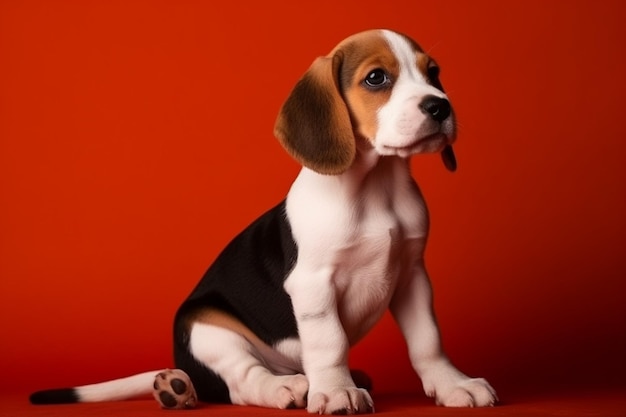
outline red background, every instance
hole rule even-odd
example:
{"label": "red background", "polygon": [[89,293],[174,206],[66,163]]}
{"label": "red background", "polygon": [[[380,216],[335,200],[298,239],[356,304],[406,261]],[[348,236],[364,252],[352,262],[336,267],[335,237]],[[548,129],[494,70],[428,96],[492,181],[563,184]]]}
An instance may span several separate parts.
{"label": "red background", "polygon": [[[0,391],[22,391],[96,381],[171,365],[171,323],[174,311],[224,245],[252,220],[283,197],[299,169],[271,135],[276,113],[292,86],[316,56],[326,54],[341,39],[365,28],[388,27],[410,34],[441,63],[443,81],[459,117],[458,173],[446,173],[437,155],[415,157],[412,166],[432,211],[432,232],[427,255],[444,342],[451,357],[468,373],[488,377],[504,398],[528,390],[623,384],[626,344],[626,236],[626,126],[623,113],[626,94],[625,13],[623,1],[488,1],[404,2],[358,1],[275,2],[127,1],[72,1],[0,1],[0,361],[4,375],[0,380]],[[353,351],[352,364],[371,373],[377,391],[418,391],[418,381],[410,369],[401,336],[388,316],[371,336]]]}

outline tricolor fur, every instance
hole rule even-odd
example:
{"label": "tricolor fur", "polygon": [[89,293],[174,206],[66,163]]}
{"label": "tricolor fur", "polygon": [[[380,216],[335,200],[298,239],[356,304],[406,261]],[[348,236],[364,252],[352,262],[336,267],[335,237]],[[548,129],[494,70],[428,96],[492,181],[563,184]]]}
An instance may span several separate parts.
{"label": "tricolor fur", "polygon": [[[274,132],[282,145],[303,167],[284,200],[243,231],[223,251],[176,314],[174,336],[175,364],[190,375],[200,400],[281,408],[300,407],[314,413],[366,413],[375,410],[369,392],[356,386],[348,366],[348,349],[364,337],[388,308],[397,321],[409,347],[410,359],[428,395],[444,406],[488,406],[498,401],[495,392],[484,379],[471,379],[456,369],[443,353],[433,309],[431,287],[423,261],[428,229],[428,214],[422,194],[410,174],[409,158],[414,154],[440,152],[448,169],[457,168],[451,146],[455,139],[454,113],[439,80],[437,63],[407,36],[385,30],[370,30],[345,39],[327,56],[317,59],[294,88],[279,113]],[[127,379],[54,392],[78,401],[100,401],[150,392],[156,371]],[[36,402],[50,402],[50,392],[33,396]]]}

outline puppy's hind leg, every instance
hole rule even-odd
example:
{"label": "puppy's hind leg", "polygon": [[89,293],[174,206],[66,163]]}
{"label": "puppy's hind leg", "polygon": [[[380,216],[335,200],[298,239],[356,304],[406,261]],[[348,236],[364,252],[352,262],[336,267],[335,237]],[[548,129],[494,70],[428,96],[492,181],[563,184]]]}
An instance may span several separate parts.
{"label": "puppy's hind leg", "polygon": [[305,376],[300,374],[288,375],[275,375],[269,368],[259,350],[247,339],[235,331],[211,324],[195,323],[192,327],[190,337],[190,351],[195,358],[222,378],[228,387],[231,403],[241,405],[251,405],[272,408],[305,408],[308,388],[308,382]]}

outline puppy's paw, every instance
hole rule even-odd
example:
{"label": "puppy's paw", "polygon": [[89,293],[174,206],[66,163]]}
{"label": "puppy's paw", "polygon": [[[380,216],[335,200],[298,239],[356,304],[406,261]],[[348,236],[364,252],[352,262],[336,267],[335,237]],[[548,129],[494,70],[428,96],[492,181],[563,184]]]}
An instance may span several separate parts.
{"label": "puppy's paw", "polygon": [[435,398],[437,404],[449,407],[476,407],[493,406],[498,400],[497,394],[485,379],[481,378],[470,378],[459,371],[446,360],[440,360],[430,365],[421,375],[424,388],[427,396]]}
{"label": "puppy's paw", "polygon": [[183,371],[179,369],[168,369],[157,374],[155,378],[153,395],[162,408],[167,409],[190,409],[195,407],[197,403],[197,396],[193,385],[188,375]]}
{"label": "puppy's paw", "polygon": [[333,389],[326,392],[319,392],[310,393],[308,403],[307,409],[308,413],[323,414],[344,415],[374,413],[374,407],[373,402],[368,392],[364,389],[353,387],[342,387]]}
{"label": "puppy's paw", "polygon": [[306,407],[307,399],[307,394],[309,386],[307,378],[303,375],[297,373],[296,375],[280,376],[276,378],[277,386],[274,398],[276,399],[276,407],[280,409],[287,409],[302,408]]}
{"label": "puppy's paw", "polygon": [[468,378],[457,382],[451,386],[443,388],[441,391],[437,391],[435,395],[437,404],[447,407],[477,407],[494,406],[498,399],[496,392],[484,378]]}

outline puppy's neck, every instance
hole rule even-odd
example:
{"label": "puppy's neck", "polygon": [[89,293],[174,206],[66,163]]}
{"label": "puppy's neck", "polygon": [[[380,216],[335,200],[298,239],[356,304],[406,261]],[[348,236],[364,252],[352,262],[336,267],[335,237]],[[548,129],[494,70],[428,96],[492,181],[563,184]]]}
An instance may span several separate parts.
{"label": "puppy's neck", "polygon": [[366,140],[357,136],[356,141],[356,154],[355,159],[351,167],[345,172],[351,175],[362,175],[366,176],[377,167],[383,157],[377,153],[372,145]]}
{"label": "puppy's neck", "polygon": [[374,147],[366,139],[357,138],[356,143],[356,156],[354,162],[348,170],[339,176],[348,181],[357,184],[370,180],[370,177],[375,177],[383,181],[392,181],[398,174],[403,175],[405,174],[410,175],[409,168],[410,157],[404,158],[396,156],[384,156],[377,153]]}
{"label": "puppy's neck", "polygon": [[396,156],[380,156],[368,143],[357,147],[355,160],[348,170],[338,175],[329,175],[321,174],[307,168],[303,168],[293,186],[317,192],[334,194],[335,198],[340,195],[350,199],[358,199],[363,192],[371,186],[387,188],[388,193],[393,187],[393,183],[404,180],[410,177],[409,158],[403,158]]}

